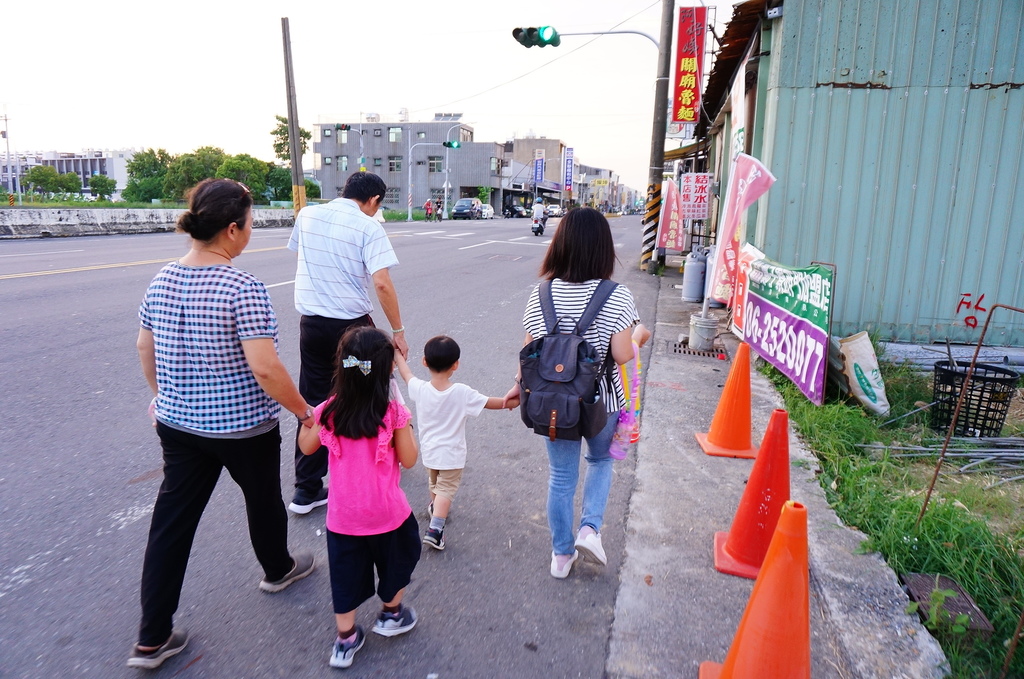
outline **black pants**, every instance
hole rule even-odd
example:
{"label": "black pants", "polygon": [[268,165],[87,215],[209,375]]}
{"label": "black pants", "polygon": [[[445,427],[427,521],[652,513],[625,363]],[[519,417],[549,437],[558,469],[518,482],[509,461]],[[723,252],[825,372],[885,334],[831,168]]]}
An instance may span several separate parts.
{"label": "black pants", "polygon": [[[327,399],[331,389],[335,372],[335,358],[340,338],[348,328],[356,326],[374,326],[372,319],[367,315],[352,319],[336,319],[324,317],[303,315],[300,319],[300,371],[298,388],[305,401],[314,407]],[[323,487],[323,478],[328,472],[327,448],[322,446],[312,455],[304,455],[298,445],[297,429],[295,451],[295,492],[307,498],[314,498]]]}
{"label": "black pants", "polygon": [[281,494],[280,471],[280,426],[258,436],[241,439],[216,439],[183,432],[158,423],[157,430],[163,451],[164,477],[155,503],[144,561],[141,586],[142,620],[140,626],[139,645],[156,646],[163,644],[171,634],[173,616],[177,608],[191,548],[200,519],[215,487],[222,468],[226,468],[244,494],[251,544],[268,580],[277,580],[285,576],[294,565],[287,546],[287,516]]}

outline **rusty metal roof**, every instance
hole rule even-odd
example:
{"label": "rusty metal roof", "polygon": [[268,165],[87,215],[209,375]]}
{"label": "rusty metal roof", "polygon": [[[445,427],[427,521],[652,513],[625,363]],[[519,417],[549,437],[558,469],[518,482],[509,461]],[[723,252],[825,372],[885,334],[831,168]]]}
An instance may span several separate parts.
{"label": "rusty metal roof", "polygon": [[733,14],[721,39],[721,43],[704,93],[701,120],[697,130],[697,138],[703,137],[710,124],[716,117],[724,104],[734,72],[739,65],[750,41],[767,9],[782,4],[781,0],[747,0],[734,5]]}

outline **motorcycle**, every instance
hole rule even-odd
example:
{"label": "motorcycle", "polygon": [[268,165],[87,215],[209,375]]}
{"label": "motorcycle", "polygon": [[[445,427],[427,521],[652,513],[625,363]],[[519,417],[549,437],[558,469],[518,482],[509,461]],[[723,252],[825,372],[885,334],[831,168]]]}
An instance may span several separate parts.
{"label": "motorcycle", "polygon": [[542,236],[544,233],[545,224],[547,220],[547,217],[538,217],[534,216],[532,222],[532,232],[537,236]]}

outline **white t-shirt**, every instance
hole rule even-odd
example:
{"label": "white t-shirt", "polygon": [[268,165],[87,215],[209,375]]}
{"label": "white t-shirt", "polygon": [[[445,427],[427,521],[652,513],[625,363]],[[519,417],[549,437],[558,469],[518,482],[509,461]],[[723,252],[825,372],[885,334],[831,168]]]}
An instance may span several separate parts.
{"label": "white t-shirt", "polygon": [[468,416],[478,416],[486,405],[487,397],[465,385],[456,383],[444,391],[437,390],[430,382],[414,377],[408,383],[409,397],[416,405],[416,416],[421,457],[424,466],[429,469],[439,470],[464,468],[467,456],[465,425]]}
{"label": "white t-shirt", "polygon": [[287,247],[298,253],[294,292],[295,309],[303,315],[345,319],[352,319],[371,313],[373,308],[368,289],[372,274],[379,270],[397,265],[398,261],[386,233],[378,221],[362,213],[358,204],[349,199],[339,198],[329,203],[305,207],[299,212]]}

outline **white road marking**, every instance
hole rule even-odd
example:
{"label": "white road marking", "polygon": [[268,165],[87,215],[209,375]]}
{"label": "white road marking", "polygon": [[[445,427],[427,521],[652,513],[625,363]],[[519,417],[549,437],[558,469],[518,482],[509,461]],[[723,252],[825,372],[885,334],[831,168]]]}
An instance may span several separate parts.
{"label": "white road marking", "polygon": [[465,232],[463,233],[451,234],[448,236],[454,238],[457,237],[468,236],[475,235],[475,232]]}
{"label": "white road marking", "polygon": [[529,238],[525,236],[514,238],[509,240],[514,241],[518,241],[523,240],[527,238]]}
{"label": "white road marking", "polygon": [[264,286],[267,288],[274,288],[282,286],[294,284],[294,280],[288,280],[290,281],[286,281]]}
{"label": "white road marking", "polygon": [[500,241],[490,241],[484,241],[484,242],[469,246],[460,247],[459,250],[469,249],[486,245]]}
{"label": "white road marking", "polygon": [[55,254],[84,252],[84,249],[76,249],[72,250],[61,250],[45,252],[20,253],[16,254],[0,255],[0,257],[16,257],[33,256]]}
{"label": "white road marking", "polygon": [[433,235],[437,234],[446,233],[442,230],[437,230],[439,231],[420,232],[416,232],[415,235],[421,236],[428,235]]}

